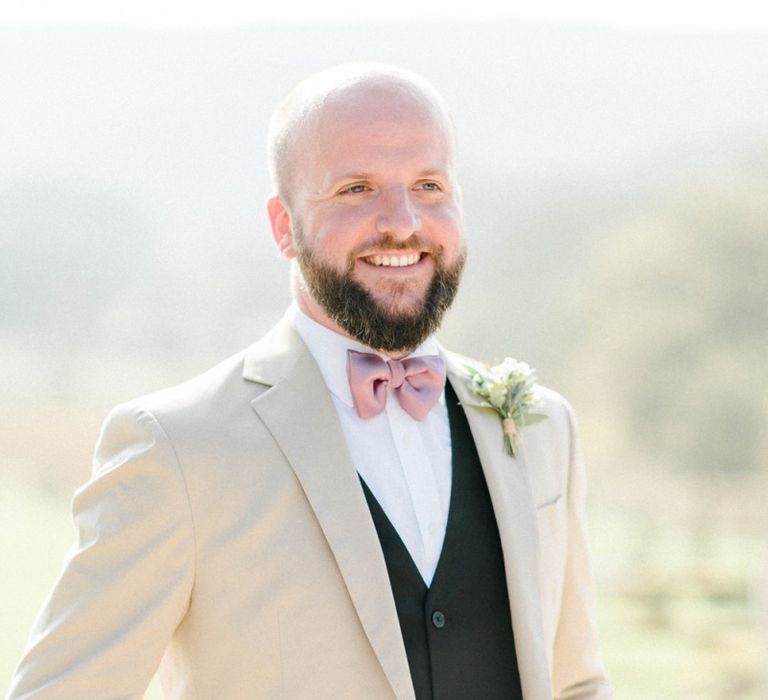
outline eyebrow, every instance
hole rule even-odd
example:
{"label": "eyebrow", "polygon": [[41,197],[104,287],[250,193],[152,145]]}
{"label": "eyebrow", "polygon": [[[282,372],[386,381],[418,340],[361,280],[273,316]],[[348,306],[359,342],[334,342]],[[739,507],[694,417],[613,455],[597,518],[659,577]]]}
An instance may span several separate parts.
{"label": "eyebrow", "polygon": [[[342,180],[366,180],[375,179],[374,175],[370,173],[357,171],[353,172],[343,173],[333,178],[335,182]],[[418,173],[417,177],[419,178],[437,176],[447,176],[447,172],[438,168],[429,168]]]}
{"label": "eyebrow", "polygon": [[447,172],[441,169],[436,168],[432,168],[421,172],[419,177],[442,176],[447,176]]}
{"label": "eyebrow", "polygon": [[349,172],[347,173],[343,173],[338,175],[333,178],[335,182],[342,180],[367,180],[372,179],[373,176],[369,173],[361,172]]}

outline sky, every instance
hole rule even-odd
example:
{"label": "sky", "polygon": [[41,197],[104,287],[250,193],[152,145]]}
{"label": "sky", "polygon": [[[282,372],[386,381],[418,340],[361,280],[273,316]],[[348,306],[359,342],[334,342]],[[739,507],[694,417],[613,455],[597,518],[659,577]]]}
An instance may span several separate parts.
{"label": "sky", "polygon": [[271,22],[332,23],[387,19],[479,19],[506,18],[599,25],[656,31],[694,32],[707,31],[748,31],[768,32],[768,5],[762,0],[738,0],[712,2],[684,0],[647,0],[642,3],[632,0],[542,0],[533,1],[509,0],[502,2],[491,0],[446,0],[440,4],[407,0],[389,0],[385,3],[373,3],[356,0],[289,0],[256,3],[251,0],[133,0],[129,3],[115,0],[28,0],[24,3],[5,3],[0,10],[0,25],[38,24],[73,25],[109,24],[151,26],[221,26]]}

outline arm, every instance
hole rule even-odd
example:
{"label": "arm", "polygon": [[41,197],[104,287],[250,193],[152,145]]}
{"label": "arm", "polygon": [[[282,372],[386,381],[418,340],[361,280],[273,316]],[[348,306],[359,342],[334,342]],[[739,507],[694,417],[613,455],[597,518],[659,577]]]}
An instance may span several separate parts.
{"label": "arm", "polygon": [[160,425],[151,414],[131,406],[118,408],[108,417],[97,445],[91,480],[75,494],[72,511],[78,539],[66,559],[64,570],[36,620],[27,649],[12,680],[8,700],[34,699],[110,698],[141,699],[175,629],[188,608],[194,572],[194,537],[190,510],[184,482],[174,451]]}
{"label": "arm", "polygon": [[570,432],[570,463],[568,479],[568,537],[566,566],[560,612],[553,652],[553,689],[556,700],[605,700],[614,697],[598,657],[597,634],[595,620],[593,583],[585,527],[586,479],[585,469],[572,408],[566,403]]}

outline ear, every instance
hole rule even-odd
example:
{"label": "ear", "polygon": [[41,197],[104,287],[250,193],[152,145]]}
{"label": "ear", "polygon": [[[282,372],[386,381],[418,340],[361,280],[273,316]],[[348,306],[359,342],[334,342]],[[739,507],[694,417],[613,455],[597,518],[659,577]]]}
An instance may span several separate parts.
{"label": "ear", "polygon": [[293,247],[293,230],[290,213],[286,205],[279,196],[275,195],[268,199],[267,204],[267,208],[272,230],[273,238],[282,255],[289,259],[295,258],[296,254]]}

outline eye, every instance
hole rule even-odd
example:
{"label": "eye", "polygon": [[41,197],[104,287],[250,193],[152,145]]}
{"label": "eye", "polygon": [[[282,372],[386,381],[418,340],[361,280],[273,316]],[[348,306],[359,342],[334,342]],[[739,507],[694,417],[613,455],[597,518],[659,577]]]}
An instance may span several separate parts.
{"label": "eye", "polygon": [[421,183],[418,187],[423,190],[433,192],[437,192],[442,191],[441,186],[437,183],[433,181],[428,181]]}
{"label": "eye", "polygon": [[355,184],[347,187],[341,190],[338,194],[360,194],[365,192],[370,189],[367,185],[361,184]]}

